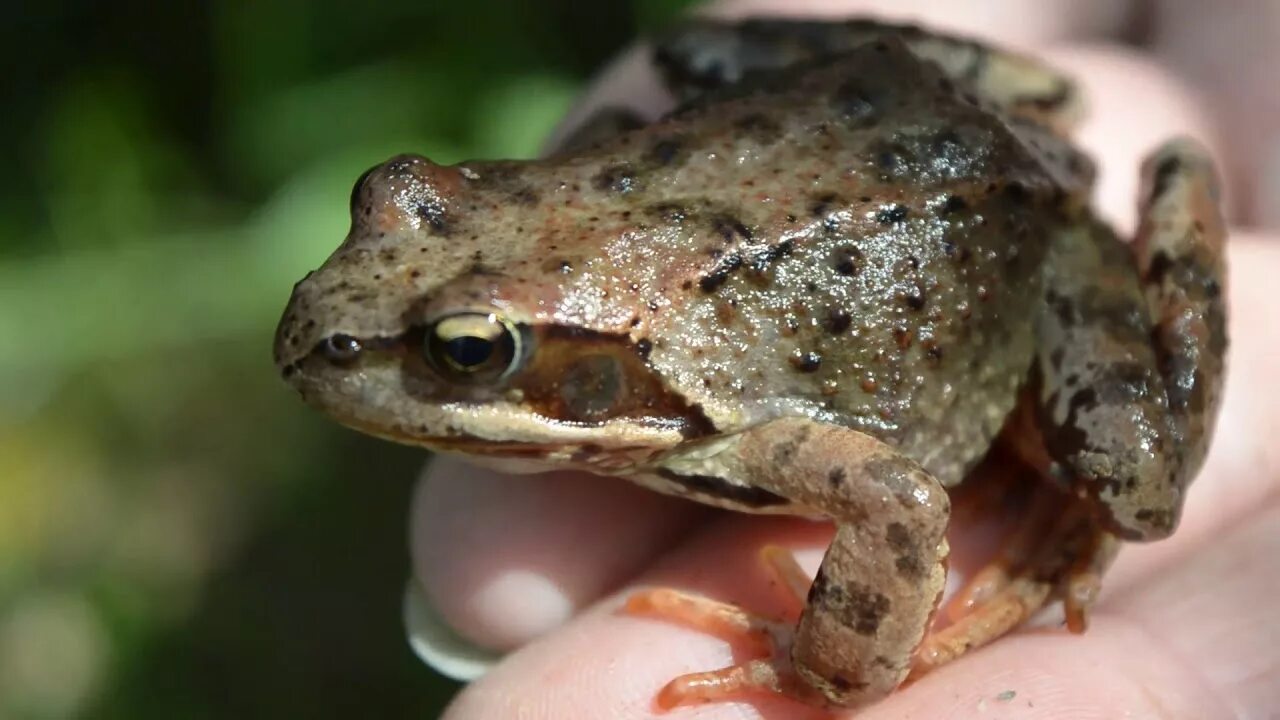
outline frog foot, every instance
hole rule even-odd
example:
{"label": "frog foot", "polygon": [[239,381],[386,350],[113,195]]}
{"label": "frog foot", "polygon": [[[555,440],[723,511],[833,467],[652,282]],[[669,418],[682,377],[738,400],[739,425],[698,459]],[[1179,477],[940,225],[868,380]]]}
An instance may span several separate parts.
{"label": "frog foot", "polygon": [[1088,612],[1096,600],[1101,586],[1101,576],[1118,550],[1118,539],[1095,524],[1082,501],[1068,499],[1064,510],[1063,496],[1051,487],[1038,490],[1018,524],[1004,540],[999,556],[980,570],[948,602],[941,612],[951,623],[926,637],[915,657],[908,683],[969,651],[982,646],[1012,631],[1056,596],[1063,600],[1067,628],[1075,634],[1086,630]]}
{"label": "frog foot", "polygon": [[[683,675],[669,682],[657,695],[656,704],[661,710],[669,710],[681,705],[718,701],[755,693],[779,694],[808,702],[814,702],[806,685],[796,674],[791,664],[790,651],[794,634],[793,624],[760,616],[736,606],[674,589],[658,588],[636,592],[626,600],[625,611],[632,614],[663,618],[710,633],[748,651],[755,659],[717,670]],[[776,546],[767,546],[761,552],[761,556],[785,596],[797,609],[802,608],[810,580],[787,550]]]}

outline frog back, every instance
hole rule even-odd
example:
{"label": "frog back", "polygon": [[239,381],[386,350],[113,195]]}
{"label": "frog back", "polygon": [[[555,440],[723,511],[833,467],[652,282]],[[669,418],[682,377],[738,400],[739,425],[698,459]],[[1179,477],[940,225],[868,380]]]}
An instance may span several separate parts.
{"label": "frog back", "polygon": [[603,260],[619,280],[606,289],[606,298],[634,297],[623,331],[642,344],[651,367],[721,432],[734,431],[781,415],[801,414],[860,429],[894,444],[951,484],[987,449],[1011,409],[1032,360],[1031,312],[1050,236],[1070,217],[1088,185],[1090,169],[1078,153],[1044,128],[1008,118],[893,42],[871,44],[834,61],[768,76],[702,99],[654,125],[596,149],[611,158],[593,181],[629,217],[628,231],[610,233]]}

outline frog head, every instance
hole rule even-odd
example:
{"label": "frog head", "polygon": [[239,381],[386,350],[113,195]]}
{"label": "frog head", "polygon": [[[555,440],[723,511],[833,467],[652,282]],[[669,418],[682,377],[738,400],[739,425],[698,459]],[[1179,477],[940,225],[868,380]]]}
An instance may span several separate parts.
{"label": "frog head", "polygon": [[313,405],[350,427],[396,441],[488,457],[625,469],[692,436],[707,433],[709,421],[669,388],[648,360],[652,344],[634,335],[631,320],[595,301],[600,289],[580,275],[570,282],[565,251],[546,238],[564,236],[565,217],[544,211],[525,175],[530,163],[482,163],[445,167],[418,156],[398,156],[368,171],[357,183],[351,198],[352,225],[346,240],[326,262],[296,285],[275,336],[275,361],[283,376]]}

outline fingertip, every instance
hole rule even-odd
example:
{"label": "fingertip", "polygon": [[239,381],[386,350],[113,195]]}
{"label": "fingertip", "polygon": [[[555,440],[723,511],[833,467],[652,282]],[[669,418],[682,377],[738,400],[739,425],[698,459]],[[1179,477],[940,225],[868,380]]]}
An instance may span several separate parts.
{"label": "fingertip", "polygon": [[[1160,66],[1155,60],[1136,51],[1117,46],[1089,45],[1050,48],[1043,53],[1046,61],[1076,79],[1082,88],[1087,115],[1076,136],[1077,141],[1095,159],[1099,172],[1094,197],[1095,208],[1103,218],[1115,224],[1124,236],[1130,235],[1136,226],[1140,163],[1145,157],[1164,141],[1179,135],[1190,135],[1209,147],[1214,157],[1221,158],[1221,138],[1203,100],[1191,86]],[[1229,198],[1232,190],[1226,187],[1223,194]]]}
{"label": "fingertip", "polygon": [[564,144],[576,130],[589,120],[593,114],[604,108],[613,108],[631,111],[646,121],[652,121],[675,104],[673,99],[663,86],[650,61],[648,45],[640,44],[628,48],[606,65],[588,84],[588,89],[552,132],[543,147],[544,154],[553,151]]}
{"label": "fingertip", "polygon": [[626,578],[673,541],[701,508],[649,492],[620,480],[567,471],[519,478],[471,466],[453,457],[437,457],[425,472],[415,494],[411,520],[411,553],[415,574],[440,617],[460,635],[482,647],[501,651],[518,647],[565,623],[577,611]]}

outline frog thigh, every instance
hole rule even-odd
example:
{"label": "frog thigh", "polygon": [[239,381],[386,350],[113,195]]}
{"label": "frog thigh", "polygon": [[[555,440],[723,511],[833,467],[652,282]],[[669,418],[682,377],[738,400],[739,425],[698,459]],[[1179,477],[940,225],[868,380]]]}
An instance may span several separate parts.
{"label": "frog thigh", "polygon": [[1102,224],[1094,221],[1062,234],[1046,263],[1045,299],[1037,320],[1036,420],[1053,473],[1097,502],[1109,530],[1128,539],[1157,539],[1172,533],[1178,521],[1187,486],[1203,461],[1220,398],[1226,340],[1225,332],[1223,230],[1212,167],[1203,150],[1185,140],[1166,144],[1144,165],[1145,187],[1139,238],[1130,249]]}
{"label": "frog thigh", "polygon": [[686,474],[715,471],[833,518],[837,531],[811,586],[791,651],[791,665],[800,681],[830,703],[842,707],[859,707],[887,694],[900,684],[909,671],[912,657],[922,641],[944,585],[947,548],[945,534],[950,508],[947,492],[924,469],[883,442],[855,430],[798,418],[775,420],[738,435],[737,441],[711,463],[701,462],[691,468],[676,461],[673,471]]}
{"label": "frog thigh", "polygon": [[961,37],[934,33],[918,27],[861,19],[838,22],[806,20],[757,19],[735,22],[702,19],[680,24],[655,40],[655,61],[675,92],[686,99],[735,82],[751,71],[781,69],[794,64],[833,56],[889,36],[902,40],[915,55],[936,62],[950,79],[971,86],[980,94],[1010,114],[1032,119],[1064,134],[1076,126],[1083,115],[1083,102],[1077,86],[1069,77],[1035,59]]}

